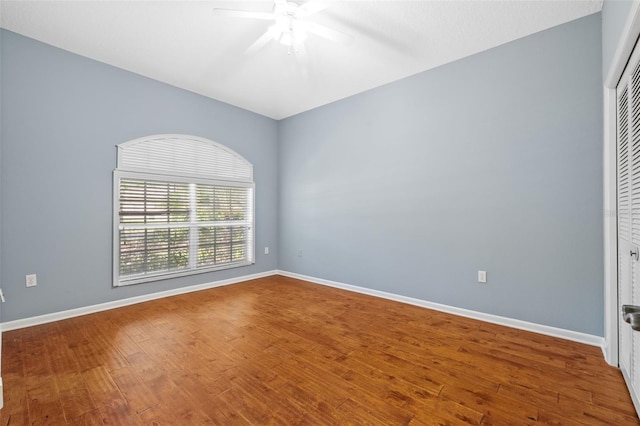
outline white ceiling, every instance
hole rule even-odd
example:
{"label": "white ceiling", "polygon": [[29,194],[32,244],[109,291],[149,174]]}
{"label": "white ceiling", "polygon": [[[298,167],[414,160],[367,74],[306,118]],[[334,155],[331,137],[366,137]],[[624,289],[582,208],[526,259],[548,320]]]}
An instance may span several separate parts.
{"label": "white ceiling", "polygon": [[330,6],[308,19],[354,36],[351,43],[343,45],[310,34],[305,43],[309,59],[303,64],[282,45],[273,41],[256,54],[246,55],[245,50],[271,25],[268,21],[239,19],[213,15],[213,8],[231,8],[269,12],[274,4],[270,1],[84,1],[41,1],[1,0],[0,5],[0,23],[1,27],[69,51],[276,119],[281,119],[461,58],[554,26],[600,11],[603,0],[381,1],[326,1]]}

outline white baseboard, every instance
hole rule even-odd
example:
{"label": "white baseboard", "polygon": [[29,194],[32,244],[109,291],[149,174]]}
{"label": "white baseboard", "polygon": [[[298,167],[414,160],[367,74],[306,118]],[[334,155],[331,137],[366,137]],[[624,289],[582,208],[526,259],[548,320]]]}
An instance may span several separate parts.
{"label": "white baseboard", "polygon": [[47,323],[153,300],[242,282],[275,275],[280,275],[354,292],[365,294],[399,302],[470,318],[518,329],[534,332],[599,347],[605,352],[605,339],[602,337],[578,332],[524,321],[455,307],[391,293],[313,277],[281,270],[273,270],[266,272],[217,281],[159,292],[64,311],[27,318],[2,323],[0,329],[3,332]]}
{"label": "white baseboard", "polygon": [[277,271],[274,270],[265,272],[228,279],[153,293],[84,307],[32,317],[1,323],[1,328],[2,332],[43,324],[102,311],[135,304],[157,299],[223,286],[234,284],[255,279],[276,275]]}
{"label": "white baseboard", "polygon": [[602,337],[574,331],[538,324],[520,320],[484,313],[446,305],[372,289],[342,283],[285,271],[278,270],[276,274],[314,283],[333,287],[345,290],[369,295],[417,306],[465,317],[536,333],[560,338],[599,347],[604,351],[605,347],[605,339]]}

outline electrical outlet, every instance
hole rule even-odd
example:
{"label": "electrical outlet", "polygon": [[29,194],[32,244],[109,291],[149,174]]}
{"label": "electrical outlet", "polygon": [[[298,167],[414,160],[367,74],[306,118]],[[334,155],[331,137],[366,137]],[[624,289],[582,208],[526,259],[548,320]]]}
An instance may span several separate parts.
{"label": "electrical outlet", "polygon": [[33,287],[37,286],[37,275],[35,274],[29,274],[27,275],[26,276],[26,287]]}
{"label": "electrical outlet", "polygon": [[270,251],[269,252],[269,247],[264,247],[264,254],[267,255],[268,255]]}
{"label": "electrical outlet", "polygon": [[487,281],[487,272],[485,271],[478,271],[478,282],[481,283],[486,283]]}

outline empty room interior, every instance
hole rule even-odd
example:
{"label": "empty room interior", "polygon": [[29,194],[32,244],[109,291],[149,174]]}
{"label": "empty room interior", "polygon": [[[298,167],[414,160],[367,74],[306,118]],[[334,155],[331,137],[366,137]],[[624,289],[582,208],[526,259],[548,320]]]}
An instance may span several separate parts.
{"label": "empty room interior", "polygon": [[640,1],[617,0],[373,1],[276,0],[248,1],[0,1],[0,236],[1,424],[222,424],[525,425],[640,424],[640,47]]}

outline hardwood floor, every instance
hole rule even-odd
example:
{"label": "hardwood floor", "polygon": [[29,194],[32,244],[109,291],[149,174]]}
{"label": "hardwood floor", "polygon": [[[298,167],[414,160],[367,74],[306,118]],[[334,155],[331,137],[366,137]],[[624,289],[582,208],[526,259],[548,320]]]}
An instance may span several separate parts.
{"label": "hardwood floor", "polygon": [[620,372],[605,363],[598,348],[277,276],[139,304],[44,325],[3,333],[2,372],[5,390],[5,408],[1,410],[2,425],[45,424],[59,425],[128,424],[284,424],[328,424],[423,425],[446,424],[518,425],[543,424],[639,424]]}

